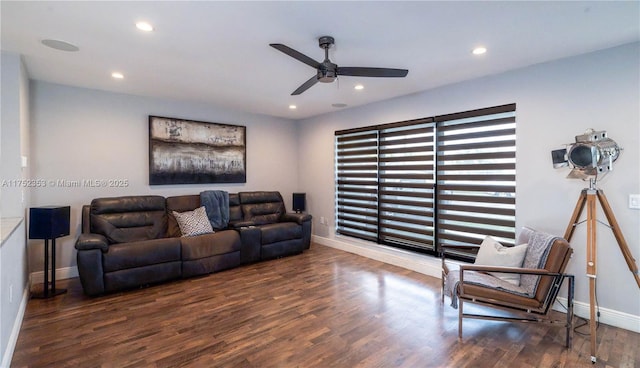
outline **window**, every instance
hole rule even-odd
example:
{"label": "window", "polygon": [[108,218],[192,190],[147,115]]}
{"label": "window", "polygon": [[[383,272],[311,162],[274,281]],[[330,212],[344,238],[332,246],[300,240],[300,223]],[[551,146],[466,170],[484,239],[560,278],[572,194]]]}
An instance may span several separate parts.
{"label": "window", "polygon": [[378,209],[377,205],[378,195],[378,132],[374,130],[364,130],[342,134],[336,138],[336,169],[337,217],[337,230],[340,234],[353,236],[374,241],[378,240]]}
{"label": "window", "polygon": [[[437,195],[437,238],[439,244],[478,245],[487,234],[506,245],[515,245],[515,177],[516,173],[515,160],[515,112],[496,108],[466,113],[449,115],[436,118],[437,130]],[[460,256],[470,258],[475,256],[468,252],[459,252]]]}
{"label": "window", "polygon": [[[513,244],[515,237],[515,104],[435,117],[336,132],[336,233],[361,238],[379,243],[426,253],[437,253],[441,244],[478,245],[486,235],[492,235],[504,244]],[[474,258],[473,253],[461,251],[457,254],[463,258]]]}
{"label": "window", "polygon": [[426,250],[434,250],[433,202],[434,196],[434,125],[431,119],[422,121],[412,122],[408,125],[392,126],[380,129],[378,145],[379,149],[378,182],[379,197],[378,201],[379,209],[379,239],[382,243]]}

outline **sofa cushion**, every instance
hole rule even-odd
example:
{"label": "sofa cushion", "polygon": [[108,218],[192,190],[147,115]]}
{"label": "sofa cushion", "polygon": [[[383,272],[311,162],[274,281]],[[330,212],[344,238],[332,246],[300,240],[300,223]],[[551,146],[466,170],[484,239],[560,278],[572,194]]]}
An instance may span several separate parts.
{"label": "sofa cushion", "polygon": [[104,272],[108,272],[157,264],[181,260],[181,247],[180,238],[167,238],[160,239],[141,241],[110,245],[108,252],[103,254],[103,264]]}
{"label": "sofa cushion", "polygon": [[194,260],[217,255],[239,251],[241,247],[241,243],[239,233],[233,230],[224,230],[215,233],[205,234],[193,237],[187,237],[181,238],[182,257],[183,261]]}
{"label": "sofa cushion", "polygon": [[242,211],[240,205],[239,195],[237,193],[233,194],[229,193],[229,222],[234,222],[243,221],[243,216]]}
{"label": "sofa cushion", "polygon": [[256,192],[242,192],[238,193],[242,211],[244,215],[244,220],[253,222],[256,225],[269,224],[278,222],[283,214],[286,213],[283,200],[279,192],[265,191],[258,191]]}
{"label": "sofa cushion", "polygon": [[210,233],[214,232],[207,216],[206,210],[204,206],[200,206],[196,210],[179,213],[173,210],[172,214],[176,219],[180,228],[182,235],[187,237]]}
{"label": "sofa cushion", "polygon": [[277,242],[282,241],[294,239],[302,239],[302,227],[296,223],[290,222],[282,222],[284,223],[279,223],[263,225],[259,227],[261,231],[262,244],[268,244]]}
{"label": "sofa cushion", "polygon": [[147,196],[131,196],[94,199],[91,203],[90,214],[90,232],[106,236],[110,244],[157,239],[166,236],[167,218],[165,211],[165,200],[163,196]]}

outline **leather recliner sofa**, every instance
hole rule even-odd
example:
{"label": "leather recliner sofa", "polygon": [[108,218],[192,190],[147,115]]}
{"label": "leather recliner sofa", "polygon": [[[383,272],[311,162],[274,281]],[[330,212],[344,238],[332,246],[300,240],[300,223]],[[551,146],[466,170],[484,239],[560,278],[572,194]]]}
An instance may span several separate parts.
{"label": "leather recliner sofa", "polygon": [[199,194],[168,197],[153,195],[131,196],[94,199],[91,204],[82,207],[82,233],[76,241],[78,271],[85,294],[93,296],[188,277],[216,272],[253,262],[301,253],[310,247],[311,215],[287,213],[280,193],[262,191],[229,194],[229,227],[205,234],[183,237],[173,213],[191,211],[201,206]]}

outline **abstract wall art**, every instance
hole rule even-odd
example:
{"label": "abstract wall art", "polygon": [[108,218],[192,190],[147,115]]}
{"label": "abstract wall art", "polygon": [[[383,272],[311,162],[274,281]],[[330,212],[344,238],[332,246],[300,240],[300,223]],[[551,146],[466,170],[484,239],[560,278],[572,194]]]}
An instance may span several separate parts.
{"label": "abstract wall art", "polygon": [[220,183],[246,183],[246,127],[241,126],[154,116],[149,116],[149,185],[184,184]]}

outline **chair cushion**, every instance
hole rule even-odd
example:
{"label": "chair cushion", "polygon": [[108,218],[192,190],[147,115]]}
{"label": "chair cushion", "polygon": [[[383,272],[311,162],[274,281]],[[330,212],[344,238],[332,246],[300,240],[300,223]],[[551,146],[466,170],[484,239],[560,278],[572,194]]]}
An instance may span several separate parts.
{"label": "chair cushion", "polygon": [[[515,293],[502,288],[488,288],[481,285],[469,284],[465,280],[464,291],[465,292],[458,297],[465,299],[477,299],[491,300],[491,303],[506,306],[515,305],[528,307],[532,309],[538,309],[542,307],[542,303],[534,298],[531,298],[521,295]],[[494,276],[484,274],[485,276],[492,277]],[[465,271],[465,279],[467,274]],[[509,285],[516,286],[511,284]]]}
{"label": "chair cushion", "polygon": [[457,298],[460,297],[472,299],[478,297],[486,299],[490,295],[494,298],[493,303],[502,304],[517,300],[519,304],[524,304],[531,307],[536,308],[540,306],[539,301],[526,295],[526,289],[499,278],[490,273],[486,273],[473,271],[465,271],[464,276],[464,295],[460,293],[461,288],[460,283],[460,265],[454,263],[446,262],[446,269],[443,292],[451,298],[451,306],[457,309]]}
{"label": "chair cushion", "polygon": [[[521,267],[527,250],[527,244],[523,244],[511,247],[505,247],[490,236],[486,236],[479,248],[474,264],[479,265],[509,267]],[[491,273],[492,275],[515,285],[520,285],[520,274],[512,273]]]}

